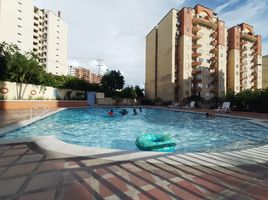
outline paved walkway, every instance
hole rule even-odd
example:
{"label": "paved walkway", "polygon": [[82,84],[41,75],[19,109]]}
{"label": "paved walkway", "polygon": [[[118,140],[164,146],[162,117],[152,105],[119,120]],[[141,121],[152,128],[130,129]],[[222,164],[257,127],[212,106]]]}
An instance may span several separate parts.
{"label": "paved walkway", "polygon": [[105,199],[109,200],[116,199],[142,199],[154,200],[159,199],[163,200],[176,199],[241,199],[245,200],[254,199],[267,199],[268,195],[268,163],[227,167],[212,167],[200,165],[189,166],[183,165],[156,164],[148,162],[116,162],[99,159],[92,159],[84,157],[68,158],[57,158],[49,154],[45,154],[40,151],[34,143],[22,144],[0,145],[0,199],[5,200],[9,199],[28,200],[70,200]]}

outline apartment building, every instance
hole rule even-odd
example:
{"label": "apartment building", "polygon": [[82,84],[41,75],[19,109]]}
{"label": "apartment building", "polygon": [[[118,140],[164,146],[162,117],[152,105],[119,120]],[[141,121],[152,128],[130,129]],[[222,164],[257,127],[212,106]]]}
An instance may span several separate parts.
{"label": "apartment building", "polygon": [[17,45],[22,52],[32,51],[39,56],[39,61],[45,68],[48,73],[59,75],[68,75],[67,54],[67,38],[68,28],[66,23],[61,18],[61,13],[56,14],[51,11],[35,7],[32,0],[0,0],[0,42],[12,43]]}
{"label": "apartment building", "polygon": [[254,34],[253,26],[245,23],[241,24],[233,27],[228,30],[228,63],[227,67],[228,71],[228,89],[238,92],[248,89],[252,89],[253,90],[262,88],[262,45],[261,36]]}
{"label": "apartment building", "polygon": [[217,97],[221,97],[226,93],[227,89],[231,89],[237,92],[247,89],[255,89],[262,88],[261,63],[261,36],[253,34],[253,27],[247,24],[243,23],[230,29],[225,26],[225,22],[221,20],[215,12],[210,9],[198,4],[193,8],[187,8],[185,7],[180,10],[172,9],[146,37],[146,73],[145,94],[147,98],[152,99],[160,98],[164,101],[181,101],[186,98],[192,96],[199,96],[207,100]]}
{"label": "apartment building", "polygon": [[263,69],[262,70],[263,74],[262,75],[263,79],[263,83],[262,84],[263,88],[268,88],[268,55],[264,56],[262,58]]}
{"label": "apartment building", "polygon": [[169,101],[174,100],[181,101],[185,98],[193,95],[202,97],[208,100],[215,97],[223,95],[226,90],[226,60],[227,38],[227,30],[224,21],[220,20],[212,10],[197,4],[194,8],[183,8],[180,10],[172,9],[146,37],[146,82],[145,84],[146,96],[151,99],[160,98],[165,101]]}
{"label": "apartment building", "polygon": [[69,75],[77,77],[77,78],[85,80],[90,83],[95,84],[100,84],[102,77],[101,75],[96,74],[92,72],[88,69],[81,67],[79,67],[69,66]]}

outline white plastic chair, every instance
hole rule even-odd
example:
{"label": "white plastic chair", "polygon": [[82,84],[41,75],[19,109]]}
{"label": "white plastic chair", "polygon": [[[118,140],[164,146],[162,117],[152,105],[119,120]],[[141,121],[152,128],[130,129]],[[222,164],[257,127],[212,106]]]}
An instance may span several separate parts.
{"label": "white plastic chair", "polygon": [[226,112],[224,113],[229,112],[230,112],[230,102],[223,102],[222,107],[219,107],[217,110],[217,112]]}

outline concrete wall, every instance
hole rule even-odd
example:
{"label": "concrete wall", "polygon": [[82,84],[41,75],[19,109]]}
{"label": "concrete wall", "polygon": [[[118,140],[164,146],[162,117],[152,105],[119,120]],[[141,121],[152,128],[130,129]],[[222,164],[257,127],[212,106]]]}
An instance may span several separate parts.
{"label": "concrete wall", "polygon": [[262,68],[263,66],[262,71],[262,76],[263,82],[262,86],[263,88],[267,88],[268,86],[268,55],[264,56],[262,58],[263,65]]}
{"label": "concrete wall", "polygon": [[46,101],[40,100],[26,100],[28,101],[22,100],[0,100],[0,109],[6,110],[13,109],[28,109],[36,107],[41,109],[46,107],[50,108],[69,107],[81,107],[88,106],[87,101],[69,101],[59,100],[61,101],[53,100]]}
{"label": "concrete wall", "polygon": [[158,26],[158,52],[157,57],[158,61],[157,72],[157,97],[161,98],[164,101],[170,101],[174,100],[174,93],[175,73],[174,75],[175,69],[175,36],[176,32],[177,14],[177,10],[171,10],[161,21]]}
{"label": "concrete wall", "polygon": [[[45,99],[49,100],[64,99],[76,99],[78,93],[78,95],[84,93],[83,91],[78,91],[67,89],[59,89],[51,87],[32,85],[30,84],[26,86],[27,85],[23,84],[22,89],[23,99],[30,100],[36,100],[34,99],[40,100]],[[14,100],[18,99],[19,85],[14,82],[0,82],[0,99],[13,100]]]}
{"label": "concrete wall", "polygon": [[146,78],[145,87],[145,94],[146,98],[153,99],[155,98],[155,94],[156,81],[157,81],[155,76],[156,68],[156,39],[157,31],[156,27],[147,35],[146,40],[146,70],[145,74]]}

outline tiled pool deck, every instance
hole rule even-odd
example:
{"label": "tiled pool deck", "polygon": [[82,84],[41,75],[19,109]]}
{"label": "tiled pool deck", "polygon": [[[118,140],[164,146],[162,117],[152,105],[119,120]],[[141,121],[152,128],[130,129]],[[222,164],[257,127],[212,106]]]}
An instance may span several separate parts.
{"label": "tiled pool deck", "polygon": [[[245,152],[233,152],[211,156],[207,154],[189,154],[187,155],[173,154],[169,156],[161,154],[150,157],[144,156],[131,160],[117,161],[108,159],[114,156],[118,156],[119,152],[98,154],[98,158],[88,157],[76,157],[42,150],[35,142],[25,142],[21,143],[0,144],[0,199],[7,200],[13,199],[26,200],[32,200],[69,199],[73,200],[96,199],[163,199],[163,200],[174,199],[268,199],[268,146],[257,150],[253,149]],[[267,115],[261,115],[257,114],[256,117],[263,119],[265,123],[268,119]],[[243,117],[254,117],[243,114]]]}

